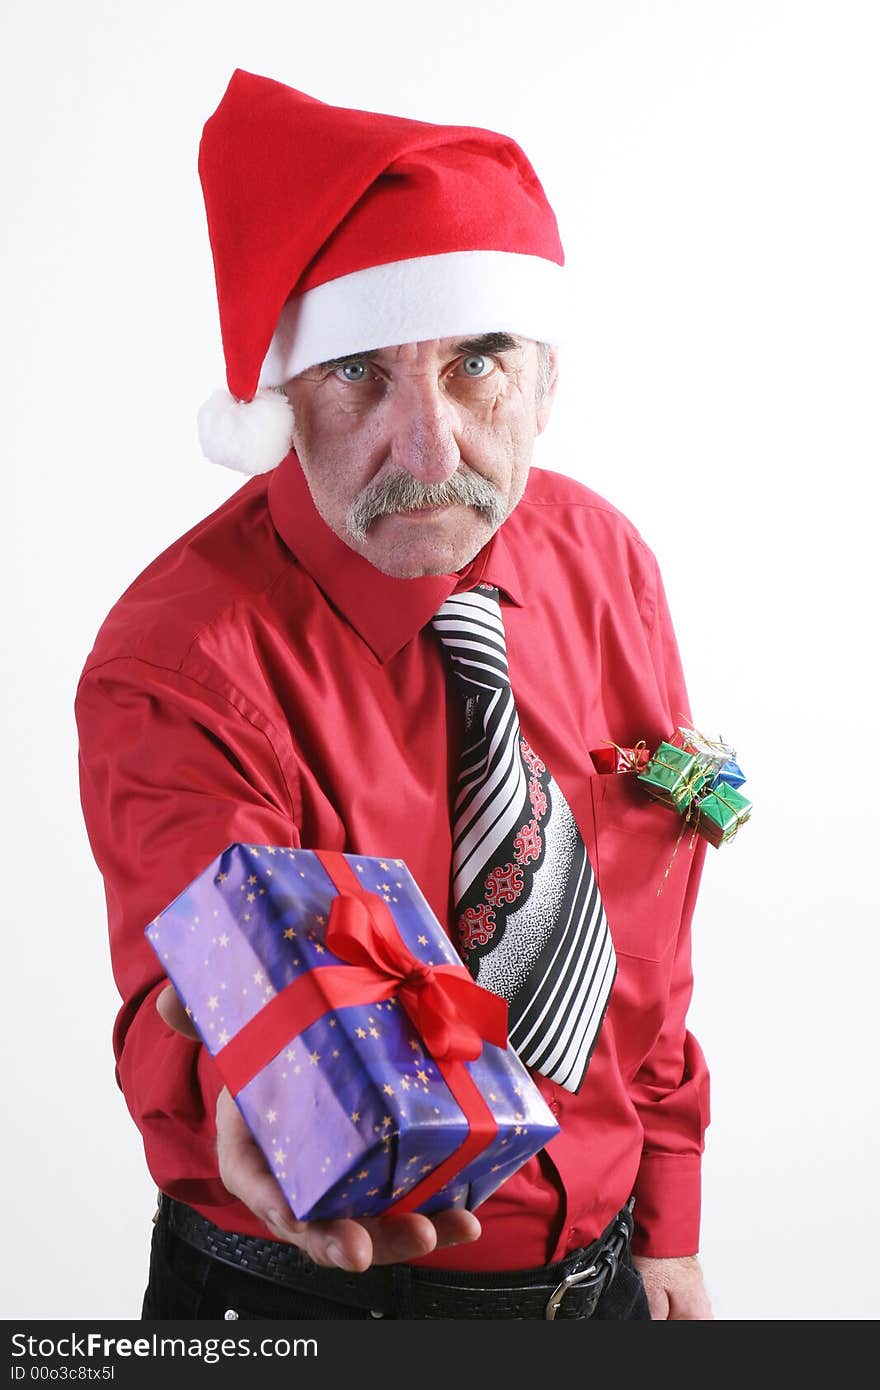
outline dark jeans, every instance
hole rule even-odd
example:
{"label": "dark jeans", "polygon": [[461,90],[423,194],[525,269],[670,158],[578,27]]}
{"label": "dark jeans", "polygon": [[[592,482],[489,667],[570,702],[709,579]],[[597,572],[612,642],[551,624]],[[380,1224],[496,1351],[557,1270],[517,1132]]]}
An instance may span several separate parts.
{"label": "dark jeans", "polygon": [[[297,1291],[239,1270],[196,1250],[167,1229],[167,1222],[161,1218],[154,1227],[148,1285],[143,1302],[142,1319],[225,1319],[228,1315],[243,1320],[274,1319],[369,1319],[371,1312]],[[600,1300],[594,1317],[599,1320],[651,1319],[644,1288],[627,1249],[615,1279]]]}

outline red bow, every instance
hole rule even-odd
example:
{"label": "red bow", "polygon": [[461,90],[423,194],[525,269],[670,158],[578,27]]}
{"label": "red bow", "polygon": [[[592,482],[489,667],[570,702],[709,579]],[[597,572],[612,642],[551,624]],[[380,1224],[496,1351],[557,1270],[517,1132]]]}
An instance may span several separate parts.
{"label": "red bow", "polygon": [[412,954],[401,937],[387,904],[378,896],[363,889],[341,852],[315,852],[340,894],[331,904],[326,937],[327,948],[348,964],[318,966],[294,980],[273,998],[213,1057],[230,1092],[235,1095],[295,1037],[329,1011],[350,1005],[376,1003],[396,995],[436,1061],[476,1060],[485,1040],[505,1049],[507,1042],[507,1001],[477,985],[462,964],[427,965]]}
{"label": "red bow", "polygon": [[357,969],[357,982],[366,992],[373,983],[383,992],[370,995],[376,1000],[395,993],[429,1051],[437,1059],[476,1060],[485,1040],[503,1048],[507,1045],[507,1003],[501,997],[478,986],[461,964],[427,965],[412,954],[399,934],[390,913],[382,900],[368,893],[357,897],[345,891],[332,901],[325,942],[333,953]]}

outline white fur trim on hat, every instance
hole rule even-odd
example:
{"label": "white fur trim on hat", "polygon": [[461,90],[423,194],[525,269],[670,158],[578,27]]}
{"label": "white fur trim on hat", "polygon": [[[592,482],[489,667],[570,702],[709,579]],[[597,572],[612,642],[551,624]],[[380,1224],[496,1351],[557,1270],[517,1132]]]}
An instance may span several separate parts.
{"label": "white fur trim on hat", "polygon": [[238,401],[226,390],[217,390],[200,408],[197,421],[199,441],[204,454],[211,462],[248,474],[259,474],[271,470],[286,457],[292,445],[293,415],[287,396],[279,390],[259,389],[251,402]]}
{"label": "white fur trim on hat", "polygon": [[284,305],[258,380],[261,387],[279,386],[311,365],[361,351],[452,336],[504,331],[556,345],[561,340],[565,310],[565,272],[561,266],[540,256],[508,252],[478,250],[446,253],[391,262],[341,276],[291,299]]}

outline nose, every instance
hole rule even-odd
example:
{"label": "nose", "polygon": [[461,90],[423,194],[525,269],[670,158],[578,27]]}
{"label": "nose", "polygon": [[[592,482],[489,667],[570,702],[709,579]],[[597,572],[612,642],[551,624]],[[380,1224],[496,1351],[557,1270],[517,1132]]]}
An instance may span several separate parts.
{"label": "nose", "polygon": [[397,383],[387,404],[387,424],[390,431],[391,460],[396,466],[405,469],[422,482],[435,483],[444,481],[458,469],[461,459],[454,431],[455,409],[438,382],[426,372]]}

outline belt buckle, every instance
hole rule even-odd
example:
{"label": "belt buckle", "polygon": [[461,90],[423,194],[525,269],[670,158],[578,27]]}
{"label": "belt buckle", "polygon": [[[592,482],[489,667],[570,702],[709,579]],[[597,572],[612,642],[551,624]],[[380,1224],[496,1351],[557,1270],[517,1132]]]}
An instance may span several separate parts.
{"label": "belt buckle", "polygon": [[550,1320],[556,1319],[559,1308],[565,1295],[571,1287],[575,1286],[591,1278],[601,1277],[598,1265],[594,1264],[584,1270],[567,1276],[556,1286],[547,1302],[545,1310],[545,1319]]}
{"label": "belt buckle", "polygon": [[[608,1286],[615,1279],[621,1257],[630,1239],[630,1226],[626,1220],[620,1218],[615,1225],[614,1232],[599,1253],[596,1262],[585,1270],[565,1277],[552,1292],[545,1308],[545,1319],[552,1320],[556,1319],[559,1308],[568,1289],[592,1277],[597,1277],[602,1282],[607,1271],[610,1275],[606,1282]],[[623,1210],[631,1217],[635,1199],[631,1196]],[[604,1264],[606,1271],[600,1270]]]}

